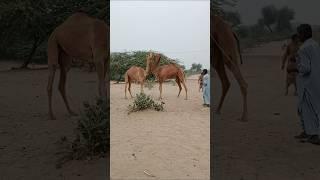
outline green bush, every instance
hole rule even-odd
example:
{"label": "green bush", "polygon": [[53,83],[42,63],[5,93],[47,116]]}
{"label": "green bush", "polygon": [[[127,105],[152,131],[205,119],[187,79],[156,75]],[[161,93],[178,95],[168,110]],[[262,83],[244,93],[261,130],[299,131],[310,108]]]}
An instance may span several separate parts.
{"label": "green bush", "polygon": [[137,94],[134,101],[132,105],[129,105],[129,113],[133,112],[142,111],[148,109],[153,109],[157,111],[163,111],[164,109],[163,104],[164,106],[164,102],[158,103],[155,102],[152,98],[152,97],[143,93],[139,93],[141,94]]}
{"label": "green bush", "polygon": [[59,168],[65,163],[71,160],[75,160],[90,159],[94,157],[105,157],[109,149],[110,145],[110,138],[109,134],[110,130],[109,105],[106,101],[101,99],[97,99],[96,104],[92,105],[87,102],[83,103],[84,107],[84,110],[80,117],[78,121],[78,126],[76,130],[76,139],[72,142],[68,141],[66,137],[62,137],[58,143],[61,145],[61,151],[57,153],[63,155],[57,162],[56,167]]}

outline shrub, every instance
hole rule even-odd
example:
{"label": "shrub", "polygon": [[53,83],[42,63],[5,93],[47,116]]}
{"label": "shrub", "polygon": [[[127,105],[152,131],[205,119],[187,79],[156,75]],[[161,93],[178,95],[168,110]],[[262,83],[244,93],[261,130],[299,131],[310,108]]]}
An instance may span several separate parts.
{"label": "shrub", "polygon": [[133,103],[133,105],[129,105],[129,113],[133,112],[142,111],[148,109],[153,109],[157,111],[163,111],[164,109],[163,104],[164,106],[164,102],[158,103],[155,102],[152,98],[152,97],[143,93],[139,93],[141,94],[137,94],[135,99]]}
{"label": "shrub", "polygon": [[84,111],[81,115],[78,121],[78,126],[76,130],[76,139],[72,142],[68,141],[66,137],[62,137],[59,143],[62,149],[61,152],[56,153],[64,155],[57,161],[56,167],[59,168],[66,162],[71,160],[75,160],[90,159],[94,157],[104,157],[107,153],[109,149],[110,138],[109,134],[110,128],[110,120],[108,110],[109,112],[109,105],[106,101],[101,99],[97,99],[96,104],[92,105],[87,102],[83,102]]}

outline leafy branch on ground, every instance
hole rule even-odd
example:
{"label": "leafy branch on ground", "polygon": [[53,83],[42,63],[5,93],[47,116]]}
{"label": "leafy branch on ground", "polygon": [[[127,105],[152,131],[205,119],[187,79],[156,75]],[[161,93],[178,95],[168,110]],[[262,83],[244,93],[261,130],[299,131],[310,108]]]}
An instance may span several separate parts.
{"label": "leafy branch on ground", "polygon": [[76,130],[76,138],[73,142],[69,142],[64,136],[61,140],[60,144],[65,146],[61,148],[66,150],[59,153],[64,155],[59,159],[57,164],[57,168],[59,168],[66,162],[72,160],[76,160],[91,159],[94,157],[105,157],[109,149],[110,135],[109,137],[110,120],[108,112],[109,104],[104,100],[100,98],[97,98],[96,103],[92,105],[87,102],[83,102],[84,109],[78,121],[78,126]]}
{"label": "leafy branch on ground", "polygon": [[141,94],[137,94],[134,101],[132,105],[130,104],[128,108],[129,108],[129,110],[128,114],[132,113],[133,112],[142,111],[148,109],[153,109],[157,111],[163,111],[164,109],[163,105],[166,103],[162,102],[158,103],[153,100],[152,97],[143,93],[139,93]]}

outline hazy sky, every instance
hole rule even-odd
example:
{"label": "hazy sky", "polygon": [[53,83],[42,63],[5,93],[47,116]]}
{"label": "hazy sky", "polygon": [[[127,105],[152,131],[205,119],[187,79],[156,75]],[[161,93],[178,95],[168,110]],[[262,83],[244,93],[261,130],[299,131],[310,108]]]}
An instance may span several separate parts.
{"label": "hazy sky", "polygon": [[309,23],[315,25],[319,25],[320,23],[320,14],[319,10],[320,4],[320,0],[238,0],[238,4],[235,8],[240,14],[242,17],[243,23],[248,24],[253,24],[257,22],[257,19],[261,17],[261,8],[267,5],[273,4],[277,7],[287,6],[292,9],[296,11],[296,16],[295,21],[301,23]]}
{"label": "hazy sky", "polygon": [[188,69],[194,63],[201,63],[206,68],[210,67],[210,19],[209,0],[193,1],[188,0],[170,1],[131,1],[112,0],[110,4],[110,15],[111,47],[111,52],[118,52],[138,50],[154,50],[162,53],[171,58],[178,58]]}

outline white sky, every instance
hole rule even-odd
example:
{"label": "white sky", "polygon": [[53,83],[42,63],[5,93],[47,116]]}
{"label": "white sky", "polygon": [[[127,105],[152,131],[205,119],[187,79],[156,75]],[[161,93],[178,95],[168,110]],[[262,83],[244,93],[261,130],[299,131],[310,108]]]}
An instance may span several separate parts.
{"label": "white sky", "polygon": [[111,0],[110,5],[110,10],[111,52],[119,52],[139,50],[154,50],[162,53],[171,58],[178,59],[189,69],[192,63],[201,63],[203,67],[209,69],[210,65],[210,33],[210,0],[196,0],[154,1],[115,0]]}

